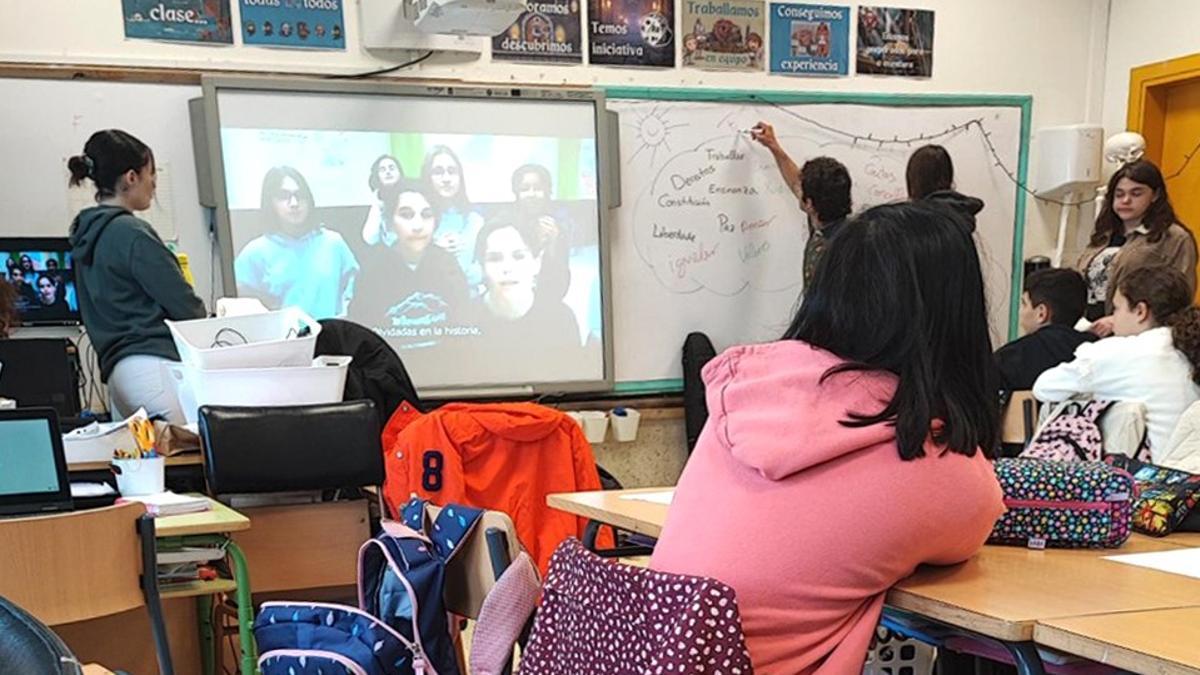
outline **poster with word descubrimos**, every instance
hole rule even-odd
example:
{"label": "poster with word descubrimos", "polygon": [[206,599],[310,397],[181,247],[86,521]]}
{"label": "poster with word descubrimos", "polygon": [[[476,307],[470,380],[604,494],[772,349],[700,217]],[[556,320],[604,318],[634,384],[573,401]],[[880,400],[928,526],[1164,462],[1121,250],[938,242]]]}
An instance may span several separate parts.
{"label": "poster with word descubrimos", "polygon": [[931,77],[933,64],[934,11],[874,6],[859,6],[858,14],[856,73],[911,77]]}
{"label": "poster with word descubrimos", "polygon": [[232,44],[231,14],[229,0],[122,0],[125,37],[133,39],[167,40],[213,44]]}
{"label": "poster with word descubrimos", "polygon": [[242,37],[244,44],[314,49],[345,49],[345,25],[343,11],[344,0],[240,0]]}
{"label": "poster with word descubrimos", "polygon": [[846,75],[848,71],[850,8],[841,6],[797,4],[793,3],[771,3],[769,7],[771,31],[770,36],[770,69],[772,73],[807,76],[832,75]]}
{"label": "poster with word descubrimos", "polygon": [[588,9],[589,51],[590,64],[657,67],[675,67],[674,0],[590,0]]}
{"label": "poster with word descubrimos", "polygon": [[763,66],[765,23],[765,4],[751,0],[683,0],[681,41],[684,66],[707,69],[749,71],[761,71]]}
{"label": "poster with word descubrimos", "polygon": [[526,4],[527,9],[506,31],[492,38],[492,55],[495,60],[582,63],[580,0],[528,0]]}

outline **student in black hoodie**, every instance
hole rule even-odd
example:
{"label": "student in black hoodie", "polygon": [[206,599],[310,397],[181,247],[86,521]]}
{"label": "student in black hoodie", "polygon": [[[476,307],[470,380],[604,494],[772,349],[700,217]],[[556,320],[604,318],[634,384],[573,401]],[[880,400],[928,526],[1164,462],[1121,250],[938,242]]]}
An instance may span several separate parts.
{"label": "student in black hoodie", "polygon": [[1001,347],[995,354],[1003,391],[1020,391],[1032,389],[1034,383],[1044,371],[1073,359],[1077,346],[1097,339],[1093,334],[1075,330],[1074,326],[1083,315],[1086,307],[1087,287],[1082,275],[1071,269],[1045,269],[1034,272],[1027,277],[1020,304],[1020,325],[1025,336]]}
{"label": "student in black hoodie", "polygon": [[180,359],[164,320],[186,320],[206,317],[204,305],[184,278],[178,261],[150,224],[132,214],[150,208],[155,192],[155,162],[150,148],[129,133],[111,128],[91,135],[81,154],[70,158],[71,186],[80,185],[86,178],[95,184],[97,206],[85,208],[75,217],[69,232],[75,266],[79,306],[87,333],[99,357],[102,379],[108,386],[113,416],[127,416],[143,406],[151,416],[159,415],[174,423],[185,421],[175,391],[165,376],[163,365]]}
{"label": "student in black hoodie", "polygon": [[954,171],[951,157],[944,147],[932,144],[919,147],[910,157],[906,170],[906,184],[909,201],[929,200],[948,205],[960,214],[973,233],[976,227],[976,216],[984,207],[984,202],[977,198],[961,194],[954,189]]}

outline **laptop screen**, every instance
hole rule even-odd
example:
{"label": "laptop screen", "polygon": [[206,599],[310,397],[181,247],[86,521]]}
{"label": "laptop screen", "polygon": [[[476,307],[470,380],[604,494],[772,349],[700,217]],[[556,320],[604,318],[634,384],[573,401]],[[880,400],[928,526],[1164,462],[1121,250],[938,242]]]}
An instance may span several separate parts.
{"label": "laptop screen", "polygon": [[18,514],[60,510],[71,508],[70,487],[61,435],[55,410],[46,408],[0,410],[0,514]]}
{"label": "laptop screen", "polygon": [[55,493],[59,491],[59,481],[54,451],[53,434],[48,420],[41,419],[0,420],[0,495],[43,493]]}

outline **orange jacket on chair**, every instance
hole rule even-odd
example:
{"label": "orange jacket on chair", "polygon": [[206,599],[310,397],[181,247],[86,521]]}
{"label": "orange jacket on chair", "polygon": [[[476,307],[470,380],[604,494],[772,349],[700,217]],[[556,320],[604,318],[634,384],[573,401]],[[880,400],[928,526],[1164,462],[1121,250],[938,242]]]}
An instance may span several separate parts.
{"label": "orange jacket on chair", "polygon": [[[415,494],[438,504],[457,503],[505,512],[513,519],[523,546],[537,562],[544,575],[555,547],[569,536],[582,537],[585,520],[546,506],[546,496],[551,493],[599,490],[601,486],[592,450],[577,422],[557,410],[529,403],[473,404],[451,404],[422,416],[403,415],[393,419],[384,435],[386,472],[384,499],[393,514]],[[600,546],[611,546],[611,537],[601,537]]]}

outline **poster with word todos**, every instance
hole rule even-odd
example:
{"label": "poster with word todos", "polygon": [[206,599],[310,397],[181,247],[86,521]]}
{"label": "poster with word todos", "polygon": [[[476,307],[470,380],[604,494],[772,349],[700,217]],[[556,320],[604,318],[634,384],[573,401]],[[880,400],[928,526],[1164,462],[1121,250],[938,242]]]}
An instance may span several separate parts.
{"label": "poster with word todos", "polygon": [[770,69],[772,73],[807,76],[834,75],[846,75],[848,70],[850,7],[785,3],[770,3],[771,36],[770,41]]}
{"label": "poster with word todos", "polygon": [[243,42],[248,45],[259,45],[313,49],[345,49],[345,26],[343,12],[343,0],[241,0],[241,23]]}
{"label": "poster with word todos", "polygon": [[582,63],[582,53],[579,0],[531,0],[526,3],[527,9],[507,30],[492,39],[492,57],[497,60],[572,63]]}
{"label": "poster with word todos", "polygon": [[122,0],[125,37],[132,39],[166,40],[214,44],[232,44],[231,14],[229,0]]}
{"label": "poster with word todos", "polygon": [[658,67],[669,68],[675,66],[674,11],[674,0],[590,0],[588,13],[590,64]]}
{"label": "poster with word todos", "polygon": [[765,23],[765,5],[751,0],[683,0],[682,26],[683,66],[705,69],[751,71],[761,70],[763,66]]}

